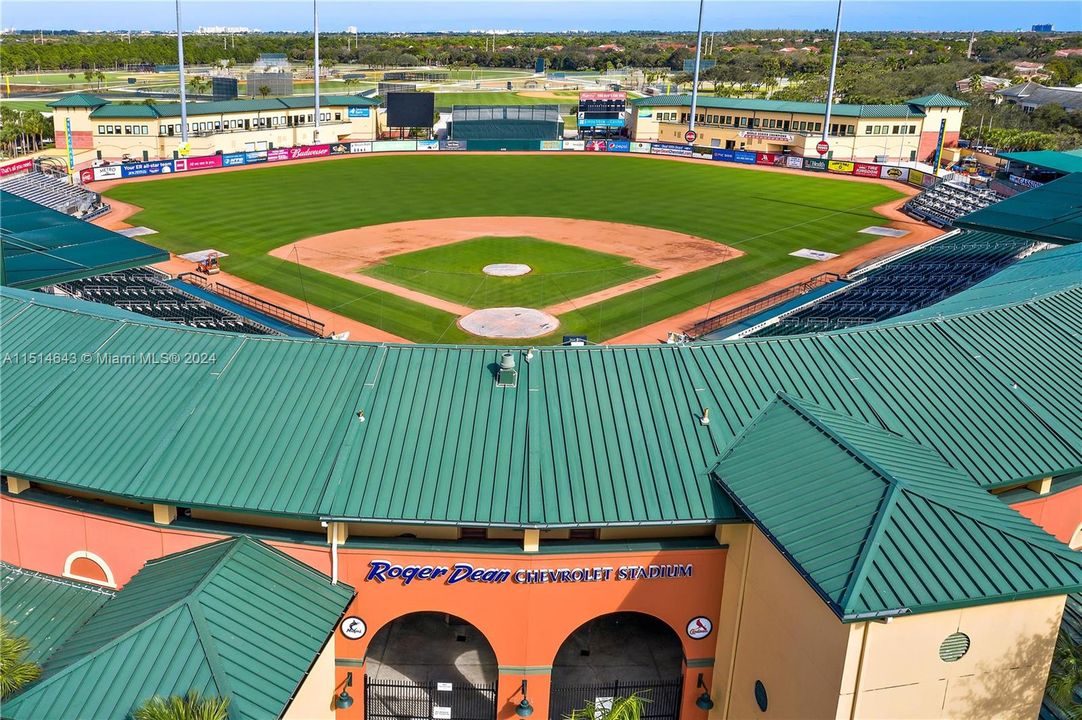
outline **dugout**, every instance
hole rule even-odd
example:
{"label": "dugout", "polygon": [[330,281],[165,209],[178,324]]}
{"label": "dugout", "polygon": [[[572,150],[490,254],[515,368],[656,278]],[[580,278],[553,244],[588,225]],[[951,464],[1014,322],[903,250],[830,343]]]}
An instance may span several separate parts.
{"label": "dugout", "polygon": [[448,139],[458,141],[467,141],[471,150],[536,150],[540,141],[561,139],[563,135],[563,122],[558,106],[552,105],[513,106],[453,106],[448,131]]}

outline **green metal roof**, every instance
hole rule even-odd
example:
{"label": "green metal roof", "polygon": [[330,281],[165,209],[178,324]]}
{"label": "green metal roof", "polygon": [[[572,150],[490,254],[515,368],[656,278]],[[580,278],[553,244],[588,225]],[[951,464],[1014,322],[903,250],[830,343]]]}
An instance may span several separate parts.
{"label": "green metal roof", "polygon": [[1070,592],[1082,589],[1082,555],[1071,551],[1024,517],[972,483],[933,450],[894,433],[841,413],[781,393],[729,446],[712,472],[729,494],[844,622]]}
{"label": "green metal roof", "polygon": [[56,108],[89,108],[107,105],[109,101],[94,95],[85,93],[75,93],[63,97],[59,99],[45,104],[49,107]]}
{"label": "green metal roof", "polygon": [[112,590],[84,583],[27,570],[5,563],[0,563],[0,596],[2,600],[4,619],[10,622],[12,633],[27,637],[30,647],[26,660],[42,664],[92,615],[115,594]]}
{"label": "green metal roof", "polygon": [[[825,114],[825,103],[817,103],[739,98],[728,98],[702,96],[698,97],[698,107],[751,112],[770,112],[821,115]],[[872,118],[895,118],[922,117],[923,113],[919,108],[904,104],[894,105],[876,105],[832,104],[831,115],[843,117]],[[691,99],[690,95],[664,95],[639,98],[630,101],[631,105],[639,107],[690,107]]]}
{"label": "green metal roof", "polygon": [[327,577],[263,543],[240,536],[151,561],[111,600],[103,605],[44,665],[42,679],[4,703],[4,716],[16,720],[62,720],[76,717],[127,718],[132,710],[154,695],[183,695],[190,690],[230,698],[229,718],[259,720],[281,716],[354,594],[351,586],[331,584]]}
{"label": "green metal roof", "polygon": [[1007,160],[1037,167],[1056,172],[1067,173],[1082,172],[1082,148],[1068,151],[1055,151],[1047,150],[1016,152],[1000,153],[999,157]]}
{"label": "green metal roof", "polygon": [[7,286],[29,289],[168,260],[168,253],[136,240],[88,223],[0,189],[0,282]]}
{"label": "green metal roof", "polygon": [[914,105],[920,107],[945,107],[964,108],[969,106],[968,102],[945,95],[941,93],[936,93],[907,100],[907,104]]}
{"label": "green metal roof", "polygon": [[[189,116],[219,115],[242,112],[271,112],[314,107],[314,96],[299,96],[293,97],[203,102],[187,102],[187,112]],[[131,105],[122,105],[109,103],[95,109],[90,115],[91,119],[131,118],[133,117],[166,118],[181,117],[180,103],[162,103]],[[321,107],[370,106],[378,106],[378,101],[365,97],[354,95],[329,95],[320,97]]]}
{"label": "green metal roof", "polygon": [[959,227],[994,231],[1041,240],[1064,243],[1082,242],[1082,204],[1079,200],[1082,196],[1082,173],[1075,173],[1057,179],[1040,187],[1024,192],[959,218],[954,224]]}

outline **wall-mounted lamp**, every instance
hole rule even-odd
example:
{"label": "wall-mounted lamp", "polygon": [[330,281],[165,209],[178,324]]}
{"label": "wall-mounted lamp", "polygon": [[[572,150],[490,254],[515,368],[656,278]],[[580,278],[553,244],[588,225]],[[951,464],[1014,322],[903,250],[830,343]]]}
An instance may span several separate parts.
{"label": "wall-mounted lamp", "polygon": [[701,688],[703,691],[700,696],[696,699],[696,706],[700,709],[706,711],[713,709],[714,705],[703,679],[703,673],[698,673],[697,688]]}
{"label": "wall-mounted lamp", "polygon": [[354,701],[351,695],[348,693],[347,688],[352,687],[353,683],[353,679],[352,672],[348,672],[346,678],[344,687],[341,693],[335,698],[335,707],[338,709],[346,709],[352,706]]}
{"label": "wall-mounted lamp", "polygon": [[523,718],[528,718],[533,714],[534,710],[527,697],[527,681],[523,678],[521,689],[522,699],[516,707],[515,712],[518,717]]}

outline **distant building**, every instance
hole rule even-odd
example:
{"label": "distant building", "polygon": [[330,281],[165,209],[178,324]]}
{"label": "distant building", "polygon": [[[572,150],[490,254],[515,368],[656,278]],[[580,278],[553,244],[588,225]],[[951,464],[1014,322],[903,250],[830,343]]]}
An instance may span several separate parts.
{"label": "distant building", "polygon": [[347,33],[351,34],[355,34],[359,31],[358,30],[357,26],[350,25],[352,26],[347,26],[346,31]]}
{"label": "distant building", "polygon": [[1030,28],[1034,32],[1052,32],[1055,27],[1051,24],[1035,24]]}
{"label": "distant building", "polygon": [[197,34],[243,34],[253,32],[250,28],[242,26],[201,26],[196,30]]}
{"label": "distant building", "polygon": [[613,52],[620,53],[624,52],[624,48],[616,44],[605,44],[594,47],[588,49],[603,52]]}
{"label": "distant building", "polygon": [[1069,48],[1055,51],[1054,56],[1062,58],[1071,57],[1075,57],[1082,56],[1082,48]]}
{"label": "distant building", "polygon": [[1013,70],[1017,74],[1025,77],[1029,77],[1040,73],[1045,67],[1043,63],[1037,63],[1026,61],[1015,63]]}
{"label": "distant building", "polygon": [[1020,106],[1027,113],[1045,105],[1053,104],[1060,105],[1070,112],[1077,112],[1082,110],[1082,88],[1047,87],[1035,82],[1027,82],[994,92],[996,103],[1003,102]]}
{"label": "distant building", "polygon": [[283,53],[261,53],[256,61],[253,65],[260,68],[286,70],[291,66],[288,57]]}
{"label": "distant building", "polygon": [[[981,86],[981,90],[986,93],[991,93],[1010,85],[1010,79],[984,75],[980,76]],[[957,91],[963,93],[967,93],[972,91],[971,84],[971,78],[964,78],[956,81],[955,86]]]}

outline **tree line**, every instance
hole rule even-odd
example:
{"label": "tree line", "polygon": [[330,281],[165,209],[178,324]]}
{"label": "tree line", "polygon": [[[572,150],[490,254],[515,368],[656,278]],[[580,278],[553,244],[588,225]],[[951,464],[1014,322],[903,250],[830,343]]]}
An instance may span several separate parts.
{"label": "tree line", "polygon": [[54,127],[52,117],[47,118],[38,110],[19,111],[0,104],[0,148],[5,156],[9,157],[32,152],[43,149],[46,140],[52,141],[54,137]]}

